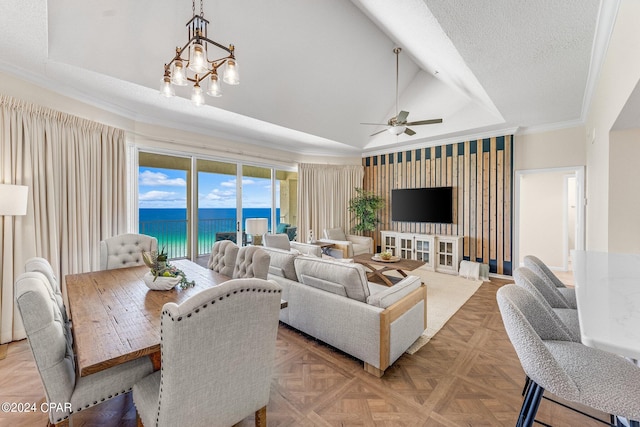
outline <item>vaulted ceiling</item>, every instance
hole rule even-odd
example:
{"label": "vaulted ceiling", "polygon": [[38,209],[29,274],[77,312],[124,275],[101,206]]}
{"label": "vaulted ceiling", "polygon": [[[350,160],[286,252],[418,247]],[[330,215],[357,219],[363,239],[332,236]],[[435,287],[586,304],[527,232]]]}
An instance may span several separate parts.
{"label": "vaulted ceiling", "polygon": [[[175,47],[187,43],[186,23],[192,18],[192,3],[186,0],[91,1],[69,0],[4,0],[0,6],[0,70],[69,96],[141,122],[155,124],[307,154],[356,155],[483,134],[555,127],[581,122],[615,16],[617,2],[593,0],[393,0],[260,0],[204,0],[204,15],[210,22],[209,37],[225,45],[234,43],[240,70],[240,86],[224,86],[222,98],[208,98],[205,107],[192,106],[188,88],[179,88],[177,98],[163,98],[158,92],[164,64],[172,58]],[[412,127],[417,134],[396,136],[386,132],[370,137],[385,126],[360,125],[364,122],[386,123],[395,113],[395,46],[401,46],[399,73],[399,109],[409,111],[409,121],[442,117],[444,123]]]}

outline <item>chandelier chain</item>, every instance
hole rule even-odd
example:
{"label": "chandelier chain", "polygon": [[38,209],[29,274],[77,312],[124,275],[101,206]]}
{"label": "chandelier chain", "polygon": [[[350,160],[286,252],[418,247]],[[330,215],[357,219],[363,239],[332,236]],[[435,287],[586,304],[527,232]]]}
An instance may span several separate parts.
{"label": "chandelier chain", "polygon": [[200,3],[200,14],[203,18],[204,17],[203,6],[203,0],[201,0]]}

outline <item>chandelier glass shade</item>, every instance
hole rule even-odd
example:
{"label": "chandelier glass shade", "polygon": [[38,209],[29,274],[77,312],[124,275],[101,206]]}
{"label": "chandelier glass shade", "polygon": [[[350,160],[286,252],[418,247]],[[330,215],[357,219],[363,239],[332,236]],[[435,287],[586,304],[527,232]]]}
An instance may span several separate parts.
{"label": "chandelier glass shade", "polygon": [[[222,71],[222,81],[230,85],[239,85],[238,63],[235,57],[234,45],[225,46],[208,38],[207,29],[209,22],[204,18],[202,0],[200,2],[200,15],[195,13],[195,0],[192,0],[193,18],[186,24],[188,31],[188,42],[181,48],[176,46],[175,55],[170,62],[164,65],[164,75],[161,82],[160,93],[167,98],[175,95],[175,86],[187,86],[191,84],[193,88],[191,98],[195,106],[205,105],[204,93],[213,97],[222,97],[222,90],[218,71]],[[202,88],[206,87],[206,93]],[[209,59],[211,55],[214,59]],[[214,58],[220,55],[224,56]]]}

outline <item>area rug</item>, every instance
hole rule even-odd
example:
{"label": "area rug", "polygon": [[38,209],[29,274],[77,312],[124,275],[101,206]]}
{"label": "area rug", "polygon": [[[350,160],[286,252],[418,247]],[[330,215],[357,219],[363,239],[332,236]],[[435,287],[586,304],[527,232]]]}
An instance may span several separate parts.
{"label": "area rug", "polygon": [[411,346],[406,352],[412,355],[428,342],[464,304],[477,290],[483,282],[480,280],[471,280],[458,276],[434,272],[423,268],[419,268],[407,274],[419,276],[427,287],[427,328],[423,334]]}

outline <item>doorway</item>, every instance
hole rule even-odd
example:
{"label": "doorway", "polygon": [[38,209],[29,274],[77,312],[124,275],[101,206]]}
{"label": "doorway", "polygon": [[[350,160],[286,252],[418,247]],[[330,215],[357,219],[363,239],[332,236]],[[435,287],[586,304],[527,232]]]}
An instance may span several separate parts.
{"label": "doorway", "polygon": [[571,251],[575,249],[584,249],[584,166],[576,167],[515,171],[514,251],[515,267],[522,266],[524,255],[535,255],[553,270],[564,272],[571,272]]}

